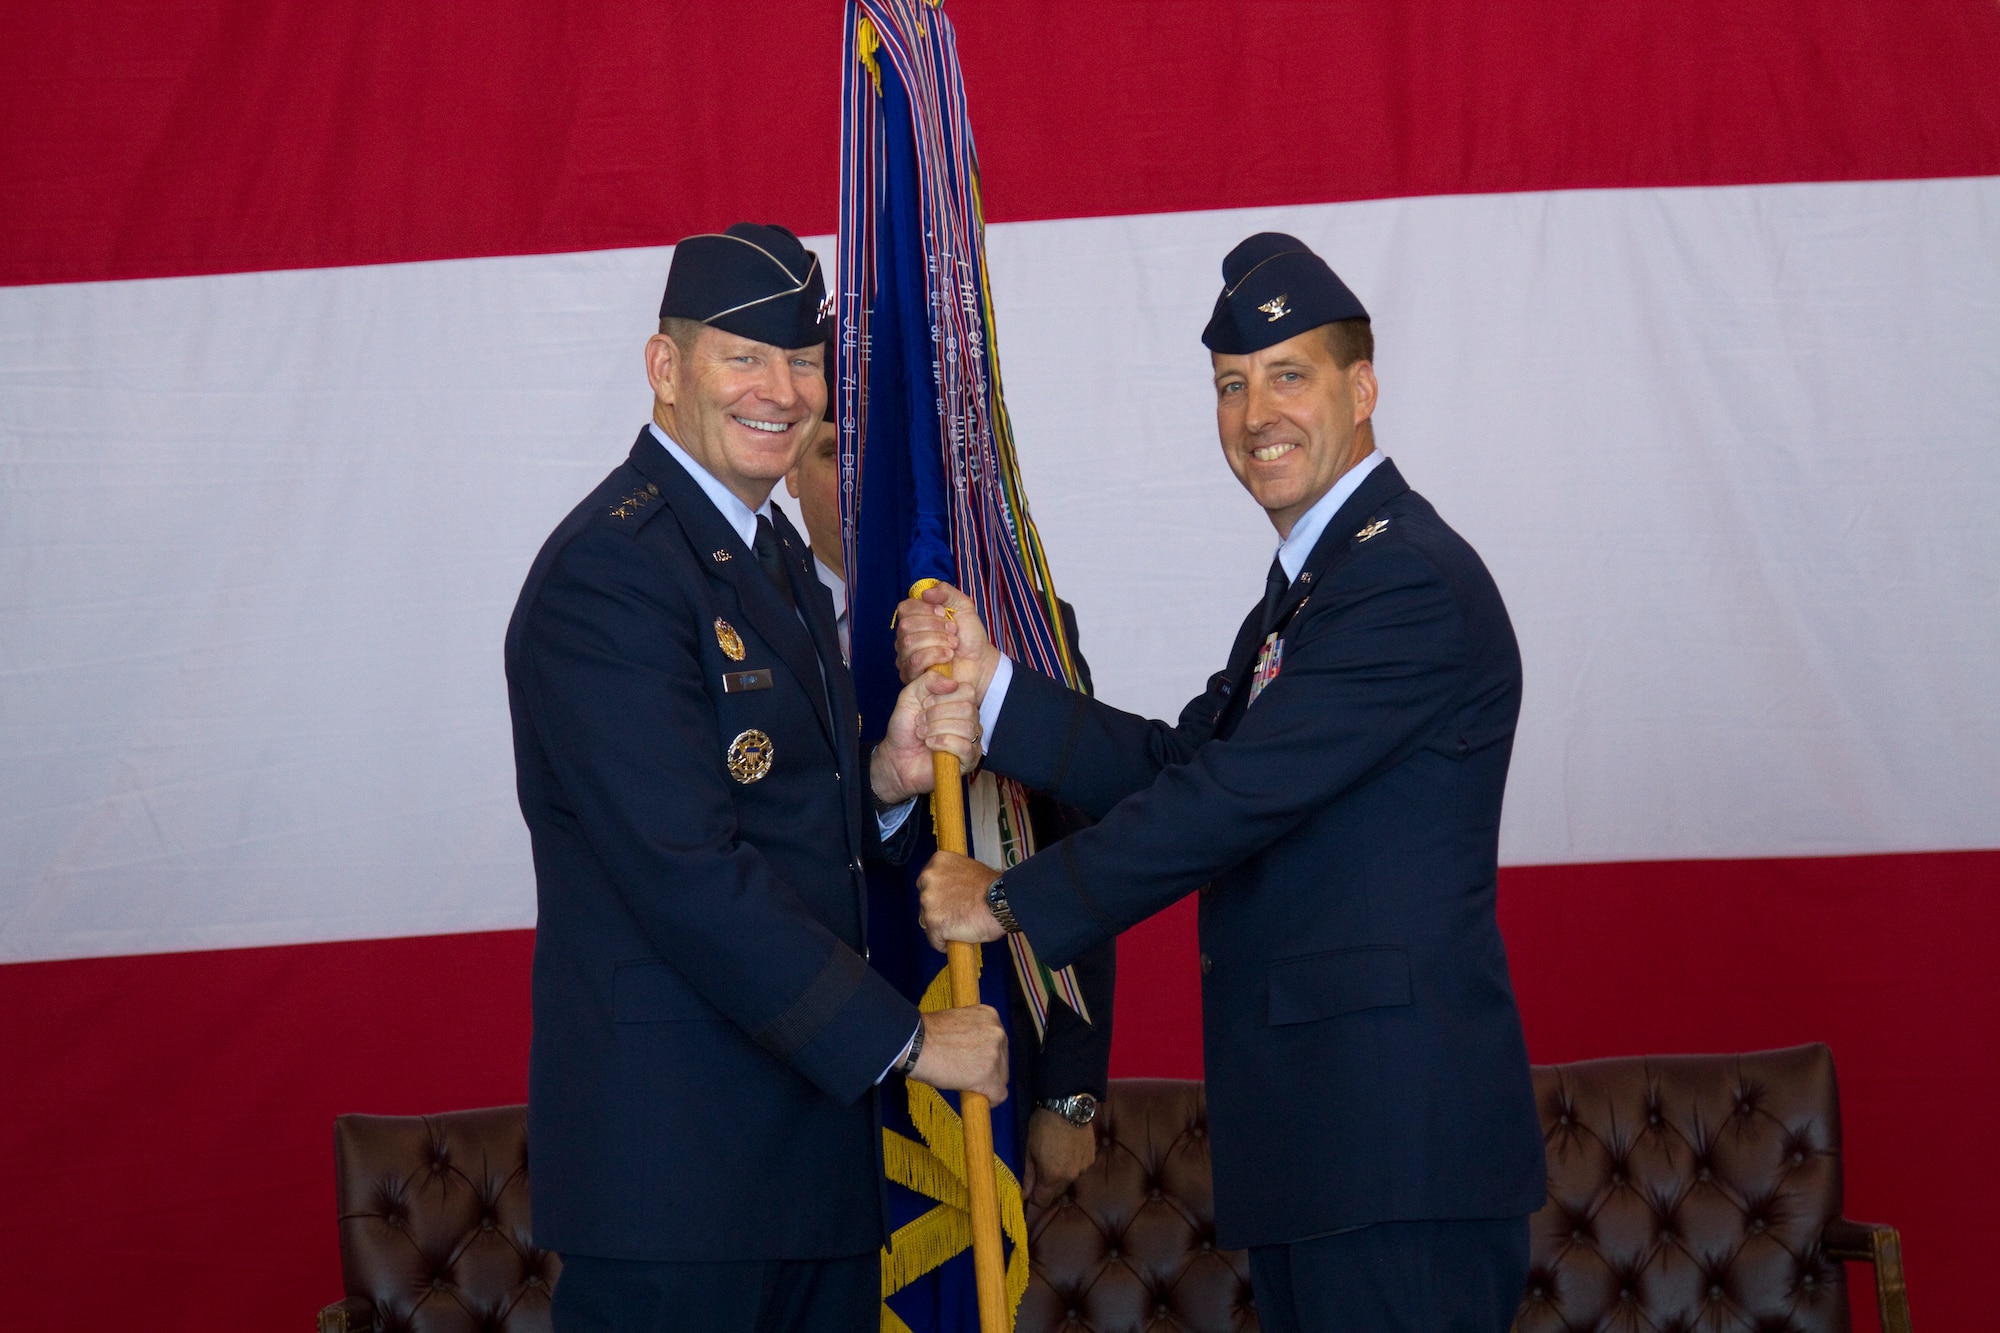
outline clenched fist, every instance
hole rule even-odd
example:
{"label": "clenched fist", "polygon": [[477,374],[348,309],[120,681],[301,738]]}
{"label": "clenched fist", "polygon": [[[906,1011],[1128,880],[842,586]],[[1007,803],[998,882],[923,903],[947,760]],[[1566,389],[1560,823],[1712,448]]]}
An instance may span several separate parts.
{"label": "clenched fist", "polygon": [[1006,1034],[996,1010],[986,1005],[947,1009],[922,1015],[925,1037],[911,1078],[937,1088],[975,1092],[986,1096],[995,1106],[1007,1099],[1008,1051]]}
{"label": "clenched fist", "polygon": [[947,583],[927,589],[920,598],[907,599],[898,605],[896,616],[897,663],[900,676],[906,683],[933,666],[949,664],[953,678],[974,688],[974,704],[982,702],[1002,655],[992,643],[971,599]]}

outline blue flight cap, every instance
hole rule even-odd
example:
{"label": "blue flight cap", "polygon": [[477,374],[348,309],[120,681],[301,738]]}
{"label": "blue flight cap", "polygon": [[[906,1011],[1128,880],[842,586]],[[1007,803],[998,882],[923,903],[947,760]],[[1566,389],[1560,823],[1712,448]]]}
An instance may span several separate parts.
{"label": "blue flight cap", "polygon": [[736,223],[720,234],[702,234],[684,238],[676,247],[660,309],[660,318],[678,317],[702,322],[736,335],[788,350],[830,342],[833,322],[822,315],[826,302],[825,280],[816,255],[802,246],[795,234],[782,226]]}
{"label": "blue flight cap", "polygon": [[1256,352],[1328,323],[1369,317],[1359,300],[1323,260],[1294,236],[1270,232],[1256,234],[1239,243],[1222,261],[1224,286],[1201,340],[1212,351],[1236,356]]}

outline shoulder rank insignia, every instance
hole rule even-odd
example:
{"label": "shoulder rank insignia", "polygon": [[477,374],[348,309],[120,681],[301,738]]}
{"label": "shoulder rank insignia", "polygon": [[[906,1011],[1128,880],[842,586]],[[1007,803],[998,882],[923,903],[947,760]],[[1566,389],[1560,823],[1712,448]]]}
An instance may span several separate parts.
{"label": "shoulder rank insignia", "polygon": [[1267,313],[1267,322],[1276,322],[1290,312],[1288,304],[1288,293],[1279,295],[1257,307],[1259,311]]}
{"label": "shoulder rank insignia", "polygon": [[1385,518],[1378,518],[1373,520],[1355,534],[1355,540],[1359,542],[1365,542],[1379,535],[1388,526],[1389,520]]}
{"label": "shoulder rank insignia", "polygon": [[773,763],[775,748],[769,736],[760,730],[749,729],[734,737],[727,754],[727,763],[730,774],[738,783],[746,785],[756,782],[767,775]]}
{"label": "shoulder rank insignia", "polygon": [[733,661],[742,661],[745,656],[745,646],[737,630],[725,620],[719,617],[714,622],[714,628],[718,643],[722,651]]}
{"label": "shoulder rank insignia", "polygon": [[610,515],[616,518],[625,519],[645,508],[659,493],[656,485],[649,482],[643,491],[636,491],[611,508]]}

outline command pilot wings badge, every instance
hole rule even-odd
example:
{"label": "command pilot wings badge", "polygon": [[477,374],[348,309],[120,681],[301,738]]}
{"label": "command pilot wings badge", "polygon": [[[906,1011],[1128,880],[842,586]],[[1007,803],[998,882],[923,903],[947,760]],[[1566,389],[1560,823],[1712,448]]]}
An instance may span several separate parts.
{"label": "command pilot wings badge", "polygon": [[1357,542],[1365,542],[1380,534],[1388,526],[1389,520],[1385,518],[1376,518],[1354,534]]}
{"label": "command pilot wings badge", "polygon": [[745,656],[745,646],[737,630],[725,620],[719,617],[714,620],[714,628],[718,643],[722,651],[733,661],[742,661]]}
{"label": "command pilot wings badge", "polygon": [[1267,314],[1267,322],[1275,322],[1290,312],[1288,304],[1288,293],[1279,295],[1257,307],[1257,309]]}

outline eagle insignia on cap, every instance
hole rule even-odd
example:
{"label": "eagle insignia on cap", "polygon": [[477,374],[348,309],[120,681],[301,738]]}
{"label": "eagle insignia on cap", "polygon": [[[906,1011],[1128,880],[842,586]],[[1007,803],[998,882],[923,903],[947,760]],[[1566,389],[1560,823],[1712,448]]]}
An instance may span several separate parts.
{"label": "eagle insignia on cap", "polygon": [[1389,522],[1388,518],[1378,518],[1373,520],[1355,534],[1355,541],[1360,542],[1365,542],[1375,537],[1385,530]]}
{"label": "eagle insignia on cap", "polygon": [[1291,312],[1288,304],[1289,294],[1283,293],[1260,305],[1256,308],[1267,314],[1267,322],[1275,322]]}
{"label": "eagle insignia on cap", "polygon": [[718,643],[722,651],[733,661],[742,661],[745,656],[745,646],[737,630],[725,620],[719,617],[714,620],[714,627]]}
{"label": "eagle insignia on cap", "polygon": [[774,759],[775,748],[771,738],[761,730],[749,729],[736,736],[727,751],[727,764],[731,777],[741,784],[748,785],[768,775]]}

